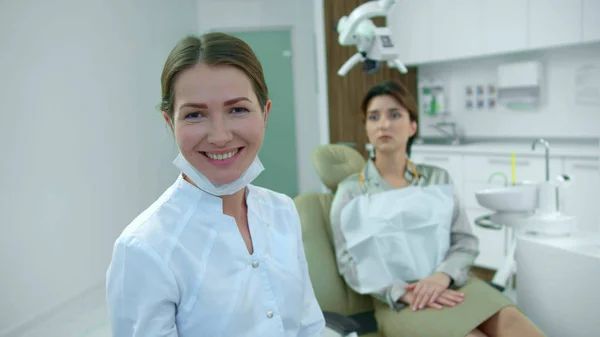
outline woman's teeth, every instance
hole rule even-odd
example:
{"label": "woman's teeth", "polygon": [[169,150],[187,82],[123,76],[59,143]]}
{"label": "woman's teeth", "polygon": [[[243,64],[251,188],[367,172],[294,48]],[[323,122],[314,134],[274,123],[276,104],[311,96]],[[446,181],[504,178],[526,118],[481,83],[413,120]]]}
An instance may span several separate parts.
{"label": "woman's teeth", "polygon": [[214,160],[224,160],[228,159],[232,157],[238,153],[239,149],[237,149],[233,151],[228,153],[220,154],[213,154],[206,152],[206,155],[210,158]]}

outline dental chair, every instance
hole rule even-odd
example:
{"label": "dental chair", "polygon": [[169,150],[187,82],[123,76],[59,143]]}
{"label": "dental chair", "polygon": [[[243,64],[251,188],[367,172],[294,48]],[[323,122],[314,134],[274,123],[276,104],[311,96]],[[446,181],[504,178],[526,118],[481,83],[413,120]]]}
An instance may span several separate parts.
{"label": "dental chair", "polygon": [[[317,147],[312,152],[311,159],[321,182],[332,192],[326,193],[313,193],[301,194],[294,198],[295,205],[298,211],[302,228],[303,242],[310,275],[316,297],[325,314],[328,329],[339,332],[339,336],[352,336],[352,332],[364,337],[393,337],[401,333],[384,336],[379,332],[378,326],[387,326],[386,321],[376,322],[374,316],[374,307],[373,303],[376,299],[367,295],[360,295],[347,286],[343,278],[338,271],[332,232],[330,224],[330,210],[332,201],[338,185],[343,180],[352,174],[360,172],[366,163],[365,158],[355,149],[345,145],[335,144],[330,144]],[[489,281],[485,282],[502,292],[501,288]],[[390,323],[391,328],[396,326]]]}
{"label": "dental chair", "polygon": [[331,144],[317,147],[313,152],[311,158],[314,166],[323,184],[329,189],[332,193],[313,193],[301,194],[293,198],[299,214],[302,227],[303,242],[311,279],[317,299],[323,311],[328,315],[339,315],[350,319],[356,323],[352,330],[360,336],[371,337],[383,337],[377,330],[377,324],[374,317],[373,297],[356,293],[346,285],[345,281],[338,271],[330,222],[330,208],[338,183],[350,175],[360,171],[366,162],[362,155],[354,149],[345,145]]}

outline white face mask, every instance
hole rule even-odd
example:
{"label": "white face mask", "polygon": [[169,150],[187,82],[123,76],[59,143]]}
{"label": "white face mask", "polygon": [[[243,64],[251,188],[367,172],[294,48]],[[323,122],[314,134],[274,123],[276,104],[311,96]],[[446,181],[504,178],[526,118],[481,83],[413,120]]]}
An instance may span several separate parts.
{"label": "white face mask", "polygon": [[172,163],[178,168],[196,184],[198,188],[210,194],[218,196],[231,195],[242,189],[252,182],[264,169],[264,168],[257,155],[246,171],[237,179],[231,183],[223,184],[216,184],[211,181],[188,162],[181,153],[180,153]]}

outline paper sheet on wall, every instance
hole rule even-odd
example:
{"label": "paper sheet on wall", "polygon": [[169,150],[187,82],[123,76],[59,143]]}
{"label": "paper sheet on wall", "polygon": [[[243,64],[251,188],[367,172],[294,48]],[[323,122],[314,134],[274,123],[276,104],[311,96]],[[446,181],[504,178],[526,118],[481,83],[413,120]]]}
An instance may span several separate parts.
{"label": "paper sheet on wall", "polygon": [[596,106],[600,106],[600,66],[594,65],[586,65],[577,69],[575,76],[575,102],[577,105]]}

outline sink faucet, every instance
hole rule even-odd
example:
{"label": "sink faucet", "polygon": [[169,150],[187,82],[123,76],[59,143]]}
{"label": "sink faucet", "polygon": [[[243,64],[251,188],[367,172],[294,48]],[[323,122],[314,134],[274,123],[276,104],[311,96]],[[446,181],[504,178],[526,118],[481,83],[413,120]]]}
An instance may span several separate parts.
{"label": "sink faucet", "polygon": [[[460,139],[459,135],[457,131],[457,127],[456,123],[452,122],[439,122],[432,125],[430,125],[444,135],[452,138],[452,144],[458,144],[460,143]],[[452,131],[451,133],[445,130],[443,127],[451,127]]]}
{"label": "sink faucet", "polygon": [[550,181],[550,156],[549,158],[550,147],[549,143],[545,140],[540,138],[535,140],[532,144],[532,150],[535,150],[537,144],[539,143],[544,145],[545,149],[545,171],[546,181]]}

